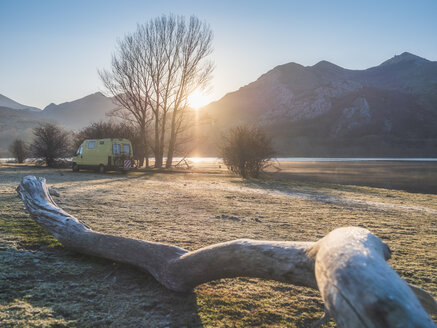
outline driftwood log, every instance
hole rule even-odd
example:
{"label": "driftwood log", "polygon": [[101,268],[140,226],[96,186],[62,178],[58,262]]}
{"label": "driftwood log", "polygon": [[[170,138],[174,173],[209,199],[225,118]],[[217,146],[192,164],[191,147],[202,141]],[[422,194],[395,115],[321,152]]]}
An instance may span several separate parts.
{"label": "driftwood log", "polygon": [[22,179],[17,191],[31,217],[67,248],[83,253],[133,265],[151,274],[158,281],[170,290],[181,292],[189,291],[198,285],[216,279],[244,276],[275,280],[292,284],[319,289],[327,311],[334,319],[339,327],[435,327],[434,322],[427,313],[436,313],[437,304],[432,296],[420,288],[408,285],[385,261],[391,256],[388,246],[366,229],[353,227],[335,229],[317,242],[291,242],[261,241],[245,239],[212,245],[195,251],[189,251],[175,246],[127,238],[95,232],[57,206],[50,194],[45,179],[28,176]]}

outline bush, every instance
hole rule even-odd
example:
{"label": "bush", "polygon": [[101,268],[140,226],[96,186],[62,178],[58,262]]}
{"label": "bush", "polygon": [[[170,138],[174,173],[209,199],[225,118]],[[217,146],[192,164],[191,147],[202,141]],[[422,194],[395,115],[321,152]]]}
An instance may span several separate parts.
{"label": "bush", "polygon": [[9,147],[9,151],[12,155],[17,161],[19,163],[23,163],[24,161],[28,156],[28,150],[27,146],[23,140],[19,139],[15,139],[10,145]]}
{"label": "bush", "polygon": [[33,129],[34,139],[30,148],[34,157],[42,159],[48,167],[55,167],[59,160],[63,160],[67,157],[71,157],[72,153],[69,140],[69,132],[54,124],[50,123],[45,123],[36,128]]}
{"label": "bush", "polygon": [[227,136],[224,137],[224,143],[221,149],[221,156],[225,165],[227,166],[230,171],[245,178],[251,177],[256,178],[262,173],[275,153],[270,140],[260,128],[252,128],[241,126],[230,130]]}

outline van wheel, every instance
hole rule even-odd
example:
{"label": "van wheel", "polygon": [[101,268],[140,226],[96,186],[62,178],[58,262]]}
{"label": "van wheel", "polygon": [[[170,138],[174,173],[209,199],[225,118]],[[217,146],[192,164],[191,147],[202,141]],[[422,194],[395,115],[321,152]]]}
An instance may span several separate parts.
{"label": "van wheel", "polygon": [[73,163],[72,168],[73,172],[78,172],[79,170],[79,166],[75,163]]}
{"label": "van wheel", "polygon": [[104,165],[100,164],[102,165],[99,165],[98,170],[98,172],[103,174],[103,172],[104,174],[106,170]]}

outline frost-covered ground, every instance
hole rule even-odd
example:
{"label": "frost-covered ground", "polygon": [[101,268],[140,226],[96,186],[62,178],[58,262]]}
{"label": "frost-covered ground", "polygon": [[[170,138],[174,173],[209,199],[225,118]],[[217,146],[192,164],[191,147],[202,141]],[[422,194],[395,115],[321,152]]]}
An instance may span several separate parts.
{"label": "frost-covered ground", "polygon": [[174,244],[192,250],[214,243],[240,238],[315,241],[337,226],[364,226],[388,243],[394,254],[390,263],[403,278],[437,295],[437,195],[372,188],[300,181],[272,175],[266,180],[244,181],[229,174],[217,164],[201,165],[192,170],[177,173],[139,172],[126,175],[114,173],[100,175],[90,171],[75,173],[65,170],[54,170],[0,163],[0,326],[14,326],[165,327],[245,327],[249,326],[290,327],[307,327],[322,315],[323,305],[318,292],[305,288],[250,278],[224,279],[199,286],[192,294],[178,294],[166,290],[147,274],[130,267],[66,251],[29,219],[16,195],[15,188],[24,175],[43,176],[61,195],[56,201],[60,206],[95,230],[130,237]]}

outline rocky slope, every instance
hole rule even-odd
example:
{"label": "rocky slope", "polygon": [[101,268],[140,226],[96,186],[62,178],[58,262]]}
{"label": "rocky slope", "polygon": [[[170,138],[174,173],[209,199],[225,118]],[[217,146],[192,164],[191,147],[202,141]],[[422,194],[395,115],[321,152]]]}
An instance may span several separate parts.
{"label": "rocky slope", "polygon": [[437,62],[433,62],[409,53],[403,53],[375,67],[364,70],[349,70],[325,61],[307,67],[294,63],[279,66],[263,75],[259,79],[235,92],[228,94],[218,101],[207,106],[203,111],[214,122],[217,132],[215,139],[230,126],[240,124],[260,125],[271,135],[280,155],[287,156],[437,156]]}

